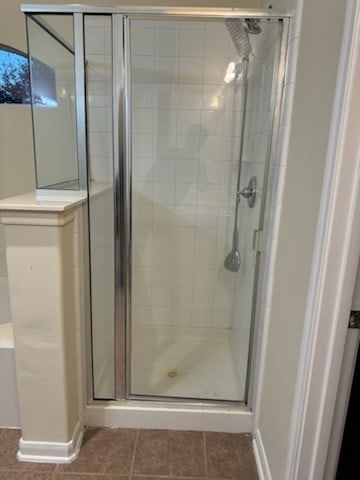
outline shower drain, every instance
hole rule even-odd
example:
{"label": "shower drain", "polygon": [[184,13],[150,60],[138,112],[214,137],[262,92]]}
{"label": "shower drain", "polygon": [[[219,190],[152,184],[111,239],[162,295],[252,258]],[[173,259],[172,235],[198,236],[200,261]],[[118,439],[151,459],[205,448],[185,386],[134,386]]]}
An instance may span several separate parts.
{"label": "shower drain", "polygon": [[175,379],[179,377],[180,376],[180,372],[178,370],[174,369],[170,369],[165,372],[165,376],[166,378]]}

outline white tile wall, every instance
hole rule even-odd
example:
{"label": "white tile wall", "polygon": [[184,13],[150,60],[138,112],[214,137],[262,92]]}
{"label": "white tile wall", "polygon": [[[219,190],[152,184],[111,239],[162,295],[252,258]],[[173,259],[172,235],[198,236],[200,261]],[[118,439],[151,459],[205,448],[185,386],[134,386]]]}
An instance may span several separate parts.
{"label": "white tile wall", "polygon": [[[133,321],[137,323],[164,324],[176,326],[209,326],[227,328],[234,326],[234,299],[238,294],[234,274],[224,270],[223,263],[231,245],[241,121],[241,86],[225,85],[224,78],[229,62],[236,60],[228,32],[222,22],[171,22],[171,29],[160,22],[133,22],[131,26],[133,133],[133,237],[134,241],[133,300]],[[263,163],[267,137],[261,134],[266,131],[267,124],[262,125],[264,98],[270,95],[269,87],[264,84],[264,71],[256,53],[250,72],[249,89],[254,105],[254,115],[249,119],[247,156],[254,155]],[[250,248],[250,238],[242,239],[242,248]],[[244,185],[248,179],[248,173],[244,170]],[[244,317],[249,324],[250,316],[247,311]],[[161,318],[157,317],[160,307],[167,310],[161,310]],[[251,293],[246,301],[251,304]],[[143,278],[145,265],[147,278]],[[248,270],[253,269],[253,265],[247,265]],[[265,42],[258,42],[264,48]]]}
{"label": "white tile wall", "polygon": [[112,182],[112,71],[111,48],[111,19],[107,17],[97,17],[85,16],[85,55],[87,60],[86,67],[87,113],[87,118],[89,173],[90,179],[95,181],[106,182]]}
{"label": "white tile wall", "polygon": [[[241,351],[246,355],[251,303],[251,283],[243,280],[253,269],[251,248],[253,223],[242,201],[238,225],[242,233],[240,248],[251,253],[243,256],[242,270],[237,276],[223,269],[223,261],[231,246],[241,118],[241,86],[227,85],[223,81],[229,62],[236,60],[229,34],[222,22],[133,21],[131,27],[133,224],[133,297],[132,314],[134,323],[182,326],[233,327],[237,332]],[[244,185],[255,171],[261,178],[268,136],[269,102],[271,91],[272,50],[276,36],[276,28],[271,23],[263,25],[263,35],[251,38],[255,54],[250,63],[246,140],[242,181]],[[112,173],[110,136],[111,126],[111,84],[109,74],[109,44],[102,30],[94,24],[91,31],[99,40],[90,55],[88,91],[89,95],[90,171],[92,179],[109,182]]]}

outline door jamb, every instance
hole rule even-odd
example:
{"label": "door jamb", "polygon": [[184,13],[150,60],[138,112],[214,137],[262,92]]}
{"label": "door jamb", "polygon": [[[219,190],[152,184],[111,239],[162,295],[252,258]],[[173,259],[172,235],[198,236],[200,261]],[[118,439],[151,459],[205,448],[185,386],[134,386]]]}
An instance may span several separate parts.
{"label": "door jamb", "polygon": [[330,438],[331,428],[342,363],[352,296],[360,250],[360,202],[360,136],[360,116],[358,110],[360,93],[356,87],[360,81],[360,1],[349,0],[347,11],[332,122],[321,206],[310,289],[292,417],[288,457],[285,478],[289,480],[305,480],[323,478]]}

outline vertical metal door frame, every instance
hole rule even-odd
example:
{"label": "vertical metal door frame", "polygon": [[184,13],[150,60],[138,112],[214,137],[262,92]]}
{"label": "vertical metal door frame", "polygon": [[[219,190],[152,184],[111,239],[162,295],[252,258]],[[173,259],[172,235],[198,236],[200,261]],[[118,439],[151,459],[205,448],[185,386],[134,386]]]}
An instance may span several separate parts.
{"label": "vertical metal door frame", "polygon": [[132,110],[131,103],[131,70],[130,47],[130,20],[128,16],[123,16],[123,26],[124,38],[123,42],[124,50],[124,89],[123,108],[124,130],[124,168],[125,172],[124,179],[124,196],[126,212],[124,218],[124,224],[126,235],[126,246],[124,258],[126,277],[126,301],[127,299],[125,320],[126,326],[126,368],[125,377],[126,385],[125,394],[127,399],[130,399],[131,375],[132,322],[131,309],[132,267],[131,269],[132,249],[132,152],[131,148],[132,144],[131,138],[132,118],[131,114]]}
{"label": "vertical metal door frame", "polygon": [[93,358],[92,323],[92,310],[91,293],[92,285],[91,280],[90,229],[90,215],[89,195],[88,180],[87,129],[86,80],[85,45],[85,38],[84,17],[84,13],[73,13],[74,46],[75,70],[76,123],[78,160],[79,184],[80,193],[87,195],[87,203],[86,212],[84,216],[86,224],[84,228],[88,234],[84,236],[84,247],[88,253],[88,263],[84,268],[88,275],[86,287],[89,293],[88,302],[85,308],[88,308],[89,316],[89,323],[85,323],[83,332],[86,339],[86,346],[84,354],[84,363],[86,367],[86,377],[91,380],[88,381],[84,393],[84,397],[88,400],[94,398],[94,381]]}
{"label": "vertical metal door frame", "polygon": [[[116,246],[115,291],[116,305],[115,303],[116,373],[116,400],[132,399],[130,388],[131,382],[131,240],[131,208],[132,204],[131,193],[131,73],[130,64],[130,20],[127,15],[113,14],[113,110],[115,199],[115,242]],[[283,79],[285,68],[286,43],[288,32],[288,23],[285,18],[279,27],[271,103],[271,109],[270,140],[268,144],[266,155],[267,159],[264,174],[264,196],[260,212],[259,225],[263,230],[265,212],[267,184],[269,177],[270,164],[274,156],[277,141],[279,120],[281,108],[281,83]],[[252,304],[251,325],[245,393],[245,405],[251,403],[256,382],[254,378],[253,364],[257,349],[254,344],[254,332],[258,299],[258,287],[261,262],[258,253],[256,263]],[[163,400],[189,403],[189,399],[172,399],[164,396]],[[154,400],[152,396],[141,396],[135,395],[135,399],[141,399]],[[207,400],[205,403],[214,404],[222,404],[217,400]],[[191,399],[192,403],[197,404],[197,399]],[[198,403],[204,403],[201,399]]]}
{"label": "vertical metal door frame", "polygon": [[129,382],[130,330],[129,326],[130,316],[129,306],[130,278],[131,233],[130,224],[131,209],[130,200],[130,174],[129,161],[131,153],[129,149],[131,144],[128,140],[129,131],[128,84],[125,73],[129,70],[126,66],[128,56],[125,50],[129,46],[125,38],[127,28],[127,18],[121,14],[113,14],[112,19],[113,95],[113,147],[114,165],[115,239],[115,386],[115,400],[121,400],[128,397]]}
{"label": "vertical metal door frame", "polygon": [[[282,111],[282,105],[283,89],[286,70],[286,62],[288,46],[289,28],[289,19],[283,16],[279,24],[278,35],[276,46],[272,84],[272,90],[270,104],[270,111],[271,113],[269,131],[270,133],[266,153],[266,162],[264,176],[262,198],[262,202],[259,219],[259,228],[262,233],[262,250],[265,248],[266,234],[268,234],[266,222],[266,218],[270,217],[271,199],[271,188],[268,187],[271,180],[271,168],[275,161],[278,150],[278,145],[280,122]],[[245,399],[247,405],[253,406],[254,399],[257,399],[257,391],[259,379],[261,344],[262,335],[255,333],[260,331],[264,322],[264,318],[260,318],[261,312],[260,302],[263,301],[263,294],[262,290],[267,288],[269,282],[269,278],[264,276],[265,270],[266,256],[270,253],[262,251],[257,253],[252,302],[252,307],[251,326],[247,367],[246,390]]]}

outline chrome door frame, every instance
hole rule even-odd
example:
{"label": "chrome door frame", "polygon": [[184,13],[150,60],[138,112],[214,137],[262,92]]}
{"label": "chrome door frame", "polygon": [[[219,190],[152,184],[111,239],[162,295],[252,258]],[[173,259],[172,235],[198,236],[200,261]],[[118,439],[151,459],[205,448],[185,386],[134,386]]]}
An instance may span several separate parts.
{"label": "chrome door frame", "polygon": [[100,14],[111,14],[130,15],[134,16],[139,15],[155,15],[166,16],[206,18],[246,18],[250,17],[255,18],[287,18],[291,17],[290,11],[275,11],[271,10],[232,8],[228,7],[224,8],[190,7],[138,6],[109,6],[111,7],[74,4],[26,4],[21,4],[21,11],[25,13],[49,14],[62,13]]}
{"label": "chrome door frame", "polygon": [[[123,52],[124,84],[122,100],[119,111],[119,117],[123,119],[123,127],[118,136],[124,140],[123,149],[118,158],[122,160],[122,166],[117,170],[120,178],[116,180],[117,189],[122,188],[123,195],[118,198],[116,205],[120,206],[122,223],[118,225],[116,237],[118,243],[116,249],[122,253],[116,257],[119,262],[116,269],[118,286],[116,290],[116,296],[119,300],[118,309],[119,315],[116,316],[116,341],[116,351],[121,350],[119,363],[116,367],[116,400],[136,400],[159,401],[191,405],[225,405],[248,406],[248,400],[253,398],[254,376],[251,366],[256,362],[257,352],[257,347],[254,343],[255,323],[259,323],[258,295],[259,275],[264,255],[257,254],[254,278],[248,359],[244,401],[233,401],[145,395],[137,395],[131,394],[131,335],[132,330],[131,311],[131,249],[132,245],[131,228],[132,195],[131,188],[131,170],[132,166],[131,149],[131,79],[130,56],[130,20],[135,19],[144,19],[165,18],[169,13],[163,13],[157,8],[150,11],[142,9],[138,11],[136,15],[132,12],[126,15],[122,15],[124,34]],[[267,200],[266,195],[269,178],[270,166],[275,155],[275,148],[277,141],[281,107],[282,86],[284,78],[288,36],[288,21],[287,16],[269,15],[264,16],[256,15],[261,18],[276,18],[283,21],[279,28],[275,57],[274,73],[272,82],[271,111],[269,134],[270,139],[267,146],[264,176],[264,190],[259,220],[259,228],[263,229]],[[210,15],[197,13],[190,16],[196,19],[221,20],[224,15]],[[174,9],[171,15],[173,19],[180,19],[185,16],[174,12],[179,9]],[[240,18],[244,18],[248,14],[237,12]]]}
{"label": "chrome door frame", "polygon": [[[258,228],[264,237],[268,227],[265,223],[271,207],[271,202],[269,184],[271,180],[270,175],[271,166],[276,158],[278,142],[284,83],[286,68],[286,59],[288,47],[289,27],[289,20],[283,18],[279,27],[277,42],[277,50],[275,53],[274,66],[270,104],[270,115],[269,138],[267,146],[262,194],[262,200],[259,218]],[[256,254],[256,262],[253,291],[251,321],[245,393],[246,402],[251,404],[255,396],[256,382],[256,378],[254,365],[259,367],[258,362],[260,347],[260,342],[255,342],[255,329],[259,328],[262,320],[260,317],[260,290],[265,286],[260,284],[261,280],[264,279],[264,260],[265,238],[260,242],[263,244],[261,249]]]}
{"label": "chrome door frame", "polygon": [[[278,68],[273,85],[277,86],[272,95],[272,131],[267,153],[265,179],[268,174],[269,167],[275,156],[280,121],[282,85],[285,67],[288,25],[291,15],[289,11],[279,12],[268,10],[261,10],[224,8],[132,7],[127,6],[111,7],[102,7],[77,5],[22,4],[21,11],[27,14],[59,14],[64,13],[73,14],[80,27],[80,18],[85,14],[112,14],[113,55],[113,136],[115,223],[115,354],[116,361],[115,370],[115,399],[156,400],[160,405],[162,401],[191,405],[231,405],[242,406],[245,402],[232,402],[226,401],[130,395],[131,351],[131,313],[130,309],[131,279],[131,124],[129,49],[129,18],[146,18],[150,19],[167,17],[175,19],[223,20],[227,18],[242,18],[279,19],[283,20],[283,31],[277,48],[280,50]],[[255,363],[259,347],[252,338],[253,347],[249,346],[248,385],[250,404],[256,387],[257,376],[249,365]],[[254,324],[260,322],[258,305],[256,292],[258,285],[256,285],[253,296],[251,335],[254,338]],[[257,261],[254,283],[259,284],[259,277],[264,261],[263,255]],[[262,223],[269,200],[264,201],[261,210]],[[78,104],[80,114],[76,120],[81,121],[83,114],[83,103]],[[87,348],[91,348],[91,333],[86,340]],[[84,175],[86,166],[82,160],[79,165]],[[79,80],[77,84],[78,93],[84,91]],[[78,47],[81,40],[79,33],[76,43]],[[84,138],[81,134],[80,142],[84,145]],[[88,395],[93,389],[88,387]],[[79,150],[84,154],[84,147]]]}
{"label": "chrome door frame", "polygon": [[113,65],[112,69],[113,95],[113,158],[114,178],[115,252],[115,375],[115,398],[118,400],[126,397],[127,341],[126,342],[127,329],[128,305],[127,298],[129,294],[128,290],[129,280],[128,282],[127,258],[129,250],[131,256],[131,243],[128,243],[130,238],[129,221],[130,210],[129,183],[127,179],[127,162],[131,155],[129,149],[131,145],[126,136],[129,129],[126,116],[127,109],[126,104],[127,94],[125,82],[124,16],[120,14],[112,14],[112,59]]}

